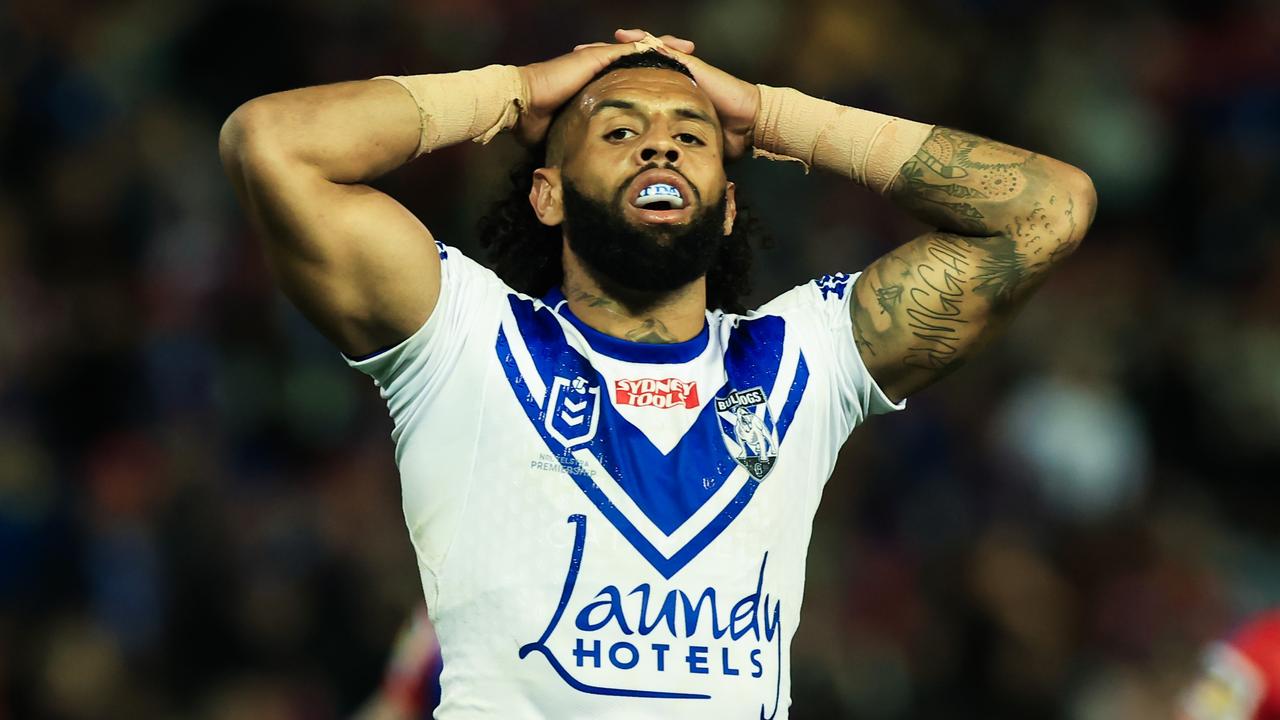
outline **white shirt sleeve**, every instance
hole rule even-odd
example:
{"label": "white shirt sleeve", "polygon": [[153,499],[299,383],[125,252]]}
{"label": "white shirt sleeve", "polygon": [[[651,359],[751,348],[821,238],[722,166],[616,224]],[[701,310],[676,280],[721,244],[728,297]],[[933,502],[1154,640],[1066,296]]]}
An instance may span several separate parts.
{"label": "white shirt sleeve", "polygon": [[397,345],[368,357],[356,359],[343,356],[348,365],[371,377],[386,403],[393,422],[392,437],[401,478],[403,508],[410,535],[421,567],[428,602],[434,602],[439,573],[465,508],[470,491],[470,472],[483,422],[473,403],[487,361],[492,360],[494,335],[509,288],[490,271],[451,247],[438,243],[441,261],[441,291],[434,311],[419,329]]}
{"label": "white shirt sleeve", "polygon": [[905,409],[905,400],[896,403],[889,399],[870,374],[855,344],[849,305],[854,283],[860,274],[837,273],[820,278],[796,287],[761,307],[757,313],[779,315],[800,332],[801,348],[813,372],[824,374],[836,402],[835,410],[839,417],[838,430],[846,435],[870,416]]}
{"label": "white shirt sleeve", "polygon": [[414,415],[434,398],[451,378],[451,371],[462,361],[470,334],[482,326],[496,326],[498,304],[510,290],[492,272],[451,247],[437,241],[441,262],[441,290],[435,309],[421,327],[409,337],[392,347],[362,358],[342,357],[350,366],[371,377],[386,402],[395,426],[392,435],[397,444]]}

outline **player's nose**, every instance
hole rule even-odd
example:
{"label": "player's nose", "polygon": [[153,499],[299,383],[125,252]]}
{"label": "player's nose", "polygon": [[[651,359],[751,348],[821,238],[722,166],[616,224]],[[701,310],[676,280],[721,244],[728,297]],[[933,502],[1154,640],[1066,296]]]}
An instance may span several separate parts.
{"label": "player's nose", "polygon": [[642,165],[654,162],[663,162],[673,165],[678,164],[682,156],[680,149],[672,138],[652,135],[637,147],[637,162]]}

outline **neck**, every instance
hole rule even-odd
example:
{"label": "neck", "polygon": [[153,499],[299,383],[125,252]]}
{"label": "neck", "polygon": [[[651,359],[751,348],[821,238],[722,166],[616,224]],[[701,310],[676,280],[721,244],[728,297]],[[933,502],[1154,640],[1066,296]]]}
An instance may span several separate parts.
{"label": "neck", "polygon": [[564,278],[563,291],[572,313],[589,326],[607,335],[634,342],[655,343],[673,343],[687,341],[697,336],[704,328],[706,301],[705,278],[700,278],[677,290],[657,296],[646,293],[635,293],[615,288],[607,288],[589,273],[566,247],[564,258]]}

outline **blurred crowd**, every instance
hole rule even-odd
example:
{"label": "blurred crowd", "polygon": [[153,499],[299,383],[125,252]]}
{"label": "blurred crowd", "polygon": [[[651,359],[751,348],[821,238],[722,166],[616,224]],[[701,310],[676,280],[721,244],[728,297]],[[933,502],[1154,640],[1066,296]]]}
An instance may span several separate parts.
{"label": "blurred crowd", "polygon": [[[395,73],[436,72],[544,59],[626,26],[675,33],[698,42],[698,54],[747,80],[794,87],[841,102],[972,131],[1064,159],[1091,173],[1101,209],[1084,246],[1044,287],[1004,338],[950,378],[855,432],[829,485],[815,528],[802,622],[793,647],[793,718],[1166,718],[1204,643],[1250,612],[1280,603],[1280,151],[1280,5],[1270,0],[1092,2],[995,0],[695,0],[622,6],[564,0],[239,1],[9,0],[0,4],[0,718],[346,718],[377,686],[395,631],[422,595],[401,515],[388,418],[369,380],[349,369],[278,293],[217,160],[218,127],[239,102],[274,90]],[[882,200],[835,177],[803,176],[794,165],[744,160],[729,171],[777,241],[757,258],[756,301],[827,272],[856,270],[920,230]],[[444,240],[479,258],[473,228],[522,150],[504,136],[490,146],[442,150],[379,181]]]}

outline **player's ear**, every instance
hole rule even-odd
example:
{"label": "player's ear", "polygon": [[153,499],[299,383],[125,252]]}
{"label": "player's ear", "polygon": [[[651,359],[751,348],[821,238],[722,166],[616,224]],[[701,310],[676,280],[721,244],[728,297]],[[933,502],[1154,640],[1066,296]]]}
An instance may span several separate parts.
{"label": "player's ear", "polygon": [[736,216],[735,184],[731,181],[727,181],[725,191],[725,216],[723,226],[723,233],[726,237],[731,234]]}
{"label": "player's ear", "polygon": [[540,222],[547,226],[559,226],[564,220],[562,197],[561,173],[558,167],[536,169],[533,174],[533,181],[529,197],[531,205]]}

